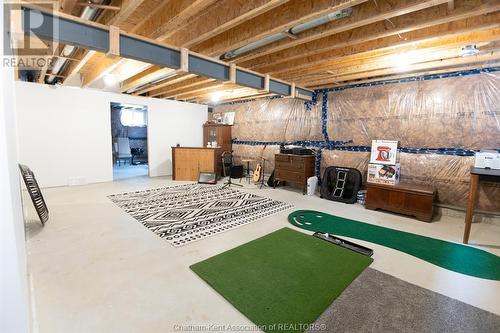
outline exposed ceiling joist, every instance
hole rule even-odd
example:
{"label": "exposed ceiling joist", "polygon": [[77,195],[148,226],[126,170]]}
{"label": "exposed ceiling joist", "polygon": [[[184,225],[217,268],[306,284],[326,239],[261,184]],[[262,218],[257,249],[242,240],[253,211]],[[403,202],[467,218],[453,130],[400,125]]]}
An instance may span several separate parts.
{"label": "exposed ceiling joist", "polygon": [[153,16],[142,22],[139,28],[133,32],[139,35],[146,36],[155,39],[162,40],[168,37],[184,25],[187,19],[198,14],[209,5],[213,4],[217,0],[193,0],[189,1],[181,0],[172,0],[170,1],[165,1],[163,6],[162,6],[155,12]]}
{"label": "exposed ceiling joist", "polygon": [[500,62],[496,62],[492,62],[480,63],[473,63],[468,65],[449,68],[431,69],[432,70],[414,72],[400,73],[384,75],[381,77],[374,77],[366,79],[358,79],[354,81],[340,82],[331,82],[321,85],[313,87],[316,89],[319,89],[341,87],[350,85],[355,84],[360,84],[384,81],[398,80],[415,77],[416,73],[419,76],[423,76],[439,74],[443,74],[453,72],[457,72],[469,70],[480,69],[492,67],[496,67],[500,66]]}
{"label": "exposed ceiling joist", "polygon": [[[315,84],[315,81],[322,80],[329,80],[348,75],[366,73],[377,70],[396,68],[403,71],[413,65],[421,63],[428,63],[434,61],[442,61],[454,59],[462,59],[465,63],[472,58],[466,57],[461,57],[460,47],[439,46],[439,47],[420,50],[407,53],[403,56],[397,53],[393,53],[379,57],[345,63],[331,68],[327,71],[322,72],[307,74],[301,78],[297,77],[297,82],[301,83],[308,82],[308,84]],[[500,45],[496,42],[485,44],[480,53],[482,55],[500,50]]]}
{"label": "exposed ceiling joist", "polygon": [[463,66],[469,64],[476,64],[475,68],[482,63],[486,62],[497,63],[500,59],[500,52],[494,52],[486,54],[466,58],[456,58],[445,60],[432,61],[427,63],[420,63],[408,66],[404,71],[399,68],[380,69],[362,73],[351,74],[343,76],[339,76],[331,79],[318,80],[310,83],[311,87],[321,86],[326,84],[330,85],[335,82],[350,81],[368,77],[377,77],[405,73],[411,73],[415,74],[434,69],[439,69],[448,68],[448,71],[451,71],[458,66]]}
{"label": "exposed ceiling joist", "polygon": [[[238,64],[252,59],[300,45],[330,36],[377,22],[383,21],[395,17],[435,6],[441,3],[446,3],[445,0],[438,1],[434,0],[421,1],[411,0],[393,1],[381,0],[369,1],[353,8],[351,16],[341,19],[332,21],[301,33],[297,35],[298,40],[290,40],[290,39],[279,41],[268,46],[263,47],[248,55],[245,55],[235,60]],[[307,50],[313,50],[315,46],[310,46]],[[320,45],[330,45],[321,42]]]}
{"label": "exposed ceiling joist", "polygon": [[261,0],[245,1],[225,0],[219,0],[212,6],[198,16],[188,19],[189,29],[184,29],[171,34],[165,41],[173,45],[187,47],[191,47],[196,44],[213,37],[243,22],[251,19],[274,8],[287,2],[289,0]]}
{"label": "exposed ceiling joist", "polygon": [[451,13],[448,11],[446,5],[437,6],[395,17],[388,20],[381,21],[343,32],[292,47],[275,53],[260,57],[254,57],[254,59],[248,61],[238,62],[242,66],[266,72],[268,67],[296,59],[300,59],[317,54],[345,47],[391,36],[400,35],[404,33],[429,27],[454,21],[460,20],[493,12],[500,10],[500,4],[498,1],[484,0],[470,0],[457,2],[456,10]]}
{"label": "exposed ceiling joist", "polygon": [[212,93],[217,92],[223,90],[233,90],[242,89],[251,90],[251,88],[243,88],[239,86],[232,84],[227,84],[219,83],[209,87],[199,88],[187,93],[176,95],[174,98],[178,100],[188,100],[198,98],[202,96],[210,95]]}
{"label": "exposed ceiling joist", "polygon": [[161,81],[161,83],[152,85],[138,90],[134,92],[134,95],[146,94],[147,93],[149,95],[151,91],[155,91],[167,87],[181,83],[181,84],[188,80],[193,79],[199,77],[195,74],[183,74]]}
{"label": "exposed ceiling joist", "polygon": [[225,52],[245,45],[277,32],[285,31],[299,24],[335,11],[348,8],[369,1],[367,0],[316,0],[312,1],[292,0],[270,11],[258,16],[197,45],[193,50],[211,56],[218,56]]}
{"label": "exposed ceiling joist", "polygon": [[162,98],[181,98],[187,95],[191,96],[193,94],[206,91],[215,88],[219,88],[230,89],[229,87],[235,88],[236,86],[232,84],[226,85],[220,81],[212,80],[211,82],[198,84],[184,89],[180,89],[176,91],[169,91],[159,95],[158,96]]}
{"label": "exposed ceiling joist", "polygon": [[149,92],[148,96],[152,97],[163,96],[167,94],[169,95],[182,92],[186,92],[185,91],[201,85],[211,83],[217,80],[210,78],[206,78],[196,77],[167,87],[167,89],[163,88],[156,89]]}
{"label": "exposed ceiling joist", "polygon": [[385,52],[403,52],[405,45],[408,50],[415,49],[419,44],[422,47],[430,47],[446,43],[446,38],[455,40],[465,44],[474,42],[474,37],[466,38],[457,40],[457,36],[463,34],[472,33],[478,31],[489,31],[500,26],[498,19],[500,18],[500,12],[499,14],[478,17],[467,19],[463,21],[458,21],[406,33],[400,36],[392,36],[368,42],[334,50],[327,53],[322,53],[299,60],[295,60],[267,68],[266,72],[274,73],[280,77],[290,77],[304,70],[315,70],[319,68],[327,68],[332,64],[339,61],[340,58],[348,56],[355,57],[367,52],[378,50],[385,50]]}

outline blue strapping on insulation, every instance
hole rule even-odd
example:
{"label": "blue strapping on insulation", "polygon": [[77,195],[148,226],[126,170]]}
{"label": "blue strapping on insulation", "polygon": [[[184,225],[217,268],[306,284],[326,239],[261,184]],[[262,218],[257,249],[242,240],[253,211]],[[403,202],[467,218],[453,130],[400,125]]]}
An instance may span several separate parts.
{"label": "blue strapping on insulation", "polygon": [[[417,81],[424,81],[437,79],[458,77],[471,75],[475,75],[483,73],[491,73],[500,71],[500,67],[489,67],[491,68],[486,68],[470,70],[458,71],[440,74],[434,74],[390,80],[384,80],[366,83],[356,84],[340,87],[315,90],[313,94],[313,102],[305,102],[306,108],[308,111],[317,103],[317,94],[321,92],[338,91],[355,88],[384,85],[388,84],[412,82]],[[246,100],[222,103],[217,105],[230,105],[248,103],[259,99],[249,99]],[[268,99],[282,98],[285,96],[274,96],[265,98]]]}
{"label": "blue strapping on insulation", "polygon": [[349,89],[366,87],[387,85],[388,84],[403,83],[419,81],[425,81],[437,79],[450,78],[472,75],[475,75],[483,73],[490,73],[500,71],[500,67],[491,67],[493,68],[488,68],[469,70],[461,71],[439,74],[434,74],[404,78],[401,79],[387,80],[372,82],[356,84],[340,87],[327,88],[323,89],[318,89],[317,92],[325,92],[340,91]]}
{"label": "blue strapping on insulation", "polygon": [[[371,146],[349,146],[345,144],[353,143],[351,141],[331,141],[329,144],[324,141],[311,141],[305,140],[281,142],[277,141],[262,141],[240,140],[233,140],[233,144],[248,145],[292,145],[290,144],[311,148],[316,148],[330,150],[350,151],[359,152],[371,152]],[[480,150],[476,150],[459,148],[427,148],[405,147],[401,147],[397,150],[402,153],[419,154],[435,154],[444,155],[467,156],[472,156]],[[500,149],[491,149],[493,150],[500,153]]]}
{"label": "blue strapping on insulation", "polygon": [[328,94],[327,92],[323,92],[322,101],[322,111],[321,115],[322,131],[323,136],[326,143],[329,143],[330,141],[327,129],[328,108]]}

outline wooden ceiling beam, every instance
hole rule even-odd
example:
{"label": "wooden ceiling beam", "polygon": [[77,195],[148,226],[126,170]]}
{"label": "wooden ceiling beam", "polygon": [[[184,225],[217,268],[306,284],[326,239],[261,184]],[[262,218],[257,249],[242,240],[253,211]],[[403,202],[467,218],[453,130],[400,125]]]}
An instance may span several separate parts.
{"label": "wooden ceiling beam", "polygon": [[198,86],[216,81],[217,79],[200,77],[196,77],[191,79],[175,84],[169,86],[165,88],[161,88],[153,90],[148,93],[148,96],[153,97],[168,94],[172,94],[181,92],[185,92],[187,90]]}
{"label": "wooden ceiling beam", "polygon": [[165,41],[173,45],[180,47],[191,47],[196,44],[213,37],[243,22],[251,19],[274,8],[287,2],[289,0],[254,0],[250,1],[228,0],[219,0],[198,16],[189,18],[187,24],[190,29],[183,29],[172,34]]}
{"label": "wooden ceiling beam", "polygon": [[198,103],[203,104],[216,105],[221,102],[223,103],[239,101],[247,100],[252,99],[257,99],[275,96],[275,94],[269,93],[264,93],[253,91],[243,90],[238,92],[235,94],[231,94],[229,98],[222,97],[221,100],[215,103],[210,100],[212,99],[208,96],[201,96],[193,98],[187,101],[195,101]]}
{"label": "wooden ceiling beam", "polygon": [[161,41],[169,36],[182,27],[189,18],[198,14],[208,6],[217,1],[215,0],[172,0],[168,1],[164,1],[164,3],[151,17],[146,20],[142,21],[139,27],[133,32],[139,35],[149,37],[153,39],[157,39]]}
{"label": "wooden ceiling beam", "polygon": [[192,50],[210,56],[219,56],[225,52],[248,44],[275,33],[287,30],[299,24],[335,11],[351,7],[365,2],[368,0],[316,0],[312,1],[292,0],[282,5],[277,7],[273,11],[267,12],[243,23],[197,45]]}
{"label": "wooden ceiling beam", "polygon": [[111,17],[103,17],[103,21],[110,25],[115,25],[119,27],[124,22],[142,5],[145,0],[122,0],[119,2],[120,10],[118,11],[105,13],[105,15],[109,15]]}
{"label": "wooden ceiling beam", "polygon": [[[157,70],[156,67],[160,66],[152,66],[146,70],[137,74],[133,76],[129,79],[124,82],[121,87],[121,91],[124,92],[141,86],[158,79],[163,76],[166,76],[175,71],[174,69],[168,68],[162,68]],[[144,75],[142,74],[147,73]]]}
{"label": "wooden ceiling beam", "polygon": [[260,57],[247,61],[241,62],[240,65],[249,68],[266,71],[266,67],[275,65],[296,59],[300,59],[308,56],[312,56],[321,52],[325,52],[349,46],[425,28],[458,20],[460,20],[493,12],[500,10],[500,4],[498,1],[486,0],[459,0],[456,9],[450,13],[445,4],[410,13],[392,18],[388,22],[387,20],[381,21],[326,37],[309,42],[271,54]]}
{"label": "wooden ceiling beam", "polygon": [[318,86],[338,82],[350,81],[360,79],[364,79],[372,77],[378,77],[404,73],[418,73],[423,71],[427,71],[435,69],[443,70],[445,68],[452,71],[454,67],[463,66],[469,64],[474,64],[481,65],[482,63],[497,62],[500,60],[500,52],[489,52],[491,53],[468,57],[458,57],[450,59],[433,61],[424,63],[420,63],[408,66],[408,68],[403,70],[399,68],[394,67],[386,69],[380,69],[367,72],[348,74],[344,76],[338,76],[327,79],[317,80],[308,82],[307,86],[310,87]]}
{"label": "wooden ceiling beam", "polygon": [[348,81],[325,84],[313,87],[315,89],[320,89],[340,87],[347,86],[355,84],[359,84],[376,82],[393,80],[397,80],[419,76],[423,76],[449,73],[453,72],[487,68],[492,67],[496,67],[500,66],[500,62],[487,62],[485,63],[454,67],[444,69],[440,69],[423,71],[418,71],[410,73],[387,75],[382,77],[378,77],[366,79],[359,79]]}
{"label": "wooden ceiling beam", "polygon": [[247,89],[241,88],[243,89],[236,89],[229,95],[227,95],[232,97],[222,97],[216,102],[214,102],[211,96],[211,94],[204,94],[184,99],[181,100],[188,102],[193,102],[203,104],[210,104],[214,105],[214,104],[222,102],[230,98],[236,98],[239,96],[254,96],[258,94],[258,92],[252,91],[253,90],[247,88]]}
{"label": "wooden ceiling beam", "polygon": [[224,82],[219,81],[215,80],[211,80],[213,81],[203,83],[199,83],[191,87],[189,87],[182,89],[178,89],[175,91],[168,91],[161,94],[155,95],[157,96],[161,96],[161,98],[175,98],[203,91],[209,90],[213,88],[221,88],[224,86]]}
{"label": "wooden ceiling beam", "polygon": [[246,89],[252,89],[250,88],[242,87],[234,84],[228,83],[220,83],[220,82],[210,87],[199,88],[187,93],[181,94],[169,98],[174,98],[180,100],[185,100],[205,95],[208,95],[214,92],[221,91],[229,90]]}
{"label": "wooden ceiling beam", "polygon": [[[366,60],[362,60],[348,64],[343,64],[330,68],[328,71],[308,74],[295,78],[297,82],[302,83],[307,82],[308,84],[312,81],[327,79],[353,74],[365,73],[377,70],[388,69],[396,67],[400,69],[404,69],[409,66],[421,63],[426,63],[440,60],[442,61],[461,57],[458,47],[451,47],[445,48],[441,47],[437,47],[432,49],[427,49],[401,54],[395,53],[384,56]],[[484,54],[500,50],[500,44],[495,42],[485,45],[480,54]]]}
{"label": "wooden ceiling beam", "polygon": [[59,11],[69,14],[72,14],[74,9],[76,8],[76,3],[80,0],[62,0],[60,1],[59,2]]}
{"label": "wooden ceiling beam", "polygon": [[[251,53],[234,59],[238,64],[240,64],[249,60],[313,41],[370,24],[390,19],[394,17],[429,8],[447,2],[444,0],[438,1],[430,0],[425,1],[407,0],[396,1],[386,0],[379,0],[366,2],[353,8],[351,16],[333,21],[305,31],[301,33],[297,34],[298,40],[293,40],[287,39],[276,42],[258,49]],[[307,51],[314,50],[313,47]]]}
{"label": "wooden ceiling beam", "polygon": [[412,49],[427,47],[432,47],[441,43],[446,43],[452,41],[463,43],[473,43],[480,32],[481,36],[487,35],[491,35],[491,30],[500,27],[500,12],[489,15],[485,15],[448,23],[405,33],[400,35],[392,36],[334,50],[295,60],[266,68],[266,72],[271,73],[281,78],[295,75],[303,70],[308,70],[320,68],[326,68],[340,59],[347,56],[357,57],[367,52],[376,51],[391,52],[391,50]]}
{"label": "wooden ceiling beam", "polygon": [[166,87],[180,83],[193,78],[197,78],[199,77],[195,74],[178,74],[180,75],[165,80],[161,82],[139,90],[133,93],[135,95],[139,95],[148,93],[148,96],[150,91],[154,91]]}

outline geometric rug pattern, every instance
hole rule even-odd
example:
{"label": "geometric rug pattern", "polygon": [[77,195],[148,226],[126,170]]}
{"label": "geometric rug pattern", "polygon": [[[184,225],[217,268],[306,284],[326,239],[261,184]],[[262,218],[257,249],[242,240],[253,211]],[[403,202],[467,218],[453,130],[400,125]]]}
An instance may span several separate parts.
{"label": "geometric rug pattern", "polygon": [[154,233],[163,238],[176,247],[182,246],[198,240],[218,234],[255,221],[293,207],[293,205],[230,188],[221,189],[222,186],[197,184],[187,184],[176,186],[110,195],[108,198]]}

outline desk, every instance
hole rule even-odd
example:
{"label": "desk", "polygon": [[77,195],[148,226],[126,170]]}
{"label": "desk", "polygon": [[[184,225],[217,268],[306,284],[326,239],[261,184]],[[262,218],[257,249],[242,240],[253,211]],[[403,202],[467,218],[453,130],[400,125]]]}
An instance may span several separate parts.
{"label": "desk", "polygon": [[463,239],[463,243],[467,244],[469,239],[470,232],[474,210],[475,205],[477,200],[477,191],[479,183],[482,180],[497,182],[500,182],[500,170],[490,169],[486,169],[471,167],[470,176],[470,183],[468,199],[466,212],[465,223],[465,229]]}

